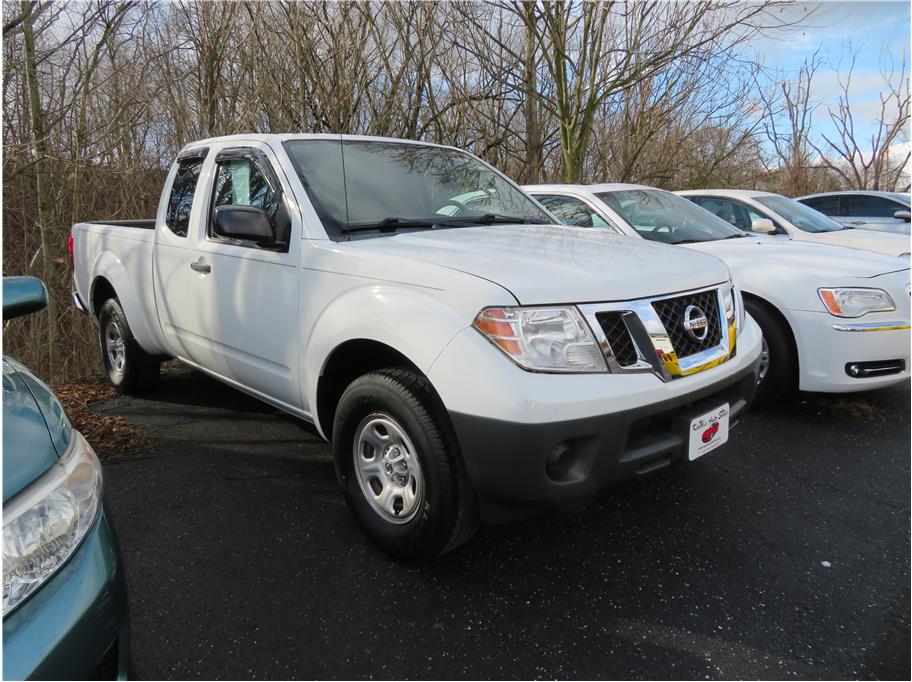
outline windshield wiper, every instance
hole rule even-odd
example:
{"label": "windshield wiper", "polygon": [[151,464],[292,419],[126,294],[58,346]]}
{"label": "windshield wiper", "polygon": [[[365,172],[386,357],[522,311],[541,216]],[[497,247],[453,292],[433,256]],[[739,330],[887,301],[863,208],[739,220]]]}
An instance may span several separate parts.
{"label": "windshield wiper", "polygon": [[394,232],[400,229],[434,229],[437,225],[446,224],[445,222],[441,221],[421,219],[423,220],[406,219],[397,217],[388,217],[378,221],[352,224],[338,228],[341,232],[346,233],[377,230],[381,232]]}
{"label": "windshield wiper", "polygon": [[749,236],[745,234],[733,234],[723,238],[723,240],[731,239],[736,238],[745,238]]}
{"label": "windshield wiper", "polygon": [[478,224],[482,225],[501,224],[536,224],[540,225],[551,224],[547,221],[538,219],[532,219],[527,216],[516,216],[494,213],[485,213],[485,214],[462,216],[453,216],[446,221],[453,224]]}
{"label": "windshield wiper", "polygon": [[684,239],[671,242],[669,242],[673,245],[688,244],[697,243],[701,243],[702,240],[692,239]]}

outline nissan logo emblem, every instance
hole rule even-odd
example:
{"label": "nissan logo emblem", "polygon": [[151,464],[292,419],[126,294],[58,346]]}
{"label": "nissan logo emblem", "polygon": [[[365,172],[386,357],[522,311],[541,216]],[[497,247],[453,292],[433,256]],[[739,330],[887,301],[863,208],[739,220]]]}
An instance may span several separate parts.
{"label": "nissan logo emblem", "polygon": [[709,332],[709,326],[708,321],[704,313],[699,307],[692,305],[688,305],[684,312],[683,319],[683,326],[686,332],[696,341],[705,341]]}

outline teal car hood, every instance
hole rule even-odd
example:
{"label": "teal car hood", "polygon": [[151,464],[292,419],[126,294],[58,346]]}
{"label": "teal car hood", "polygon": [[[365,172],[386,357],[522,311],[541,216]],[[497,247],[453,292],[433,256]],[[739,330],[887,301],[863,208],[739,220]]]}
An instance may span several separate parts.
{"label": "teal car hood", "polygon": [[53,465],[64,452],[72,436],[70,424],[61,405],[51,390],[24,367],[10,358],[3,357],[3,503],[25,488]]}

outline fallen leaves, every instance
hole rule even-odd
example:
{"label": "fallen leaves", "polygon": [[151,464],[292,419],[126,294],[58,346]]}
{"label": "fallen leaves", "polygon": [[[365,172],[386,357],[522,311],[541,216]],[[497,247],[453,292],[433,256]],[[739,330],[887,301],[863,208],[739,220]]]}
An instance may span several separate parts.
{"label": "fallen leaves", "polygon": [[101,459],[114,459],[133,454],[146,449],[152,444],[152,439],[145,431],[127,422],[123,417],[99,414],[93,411],[90,406],[95,403],[117,396],[116,390],[103,380],[88,380],[54,387],[54,392],[63,405],[74,427],[82,433]]}

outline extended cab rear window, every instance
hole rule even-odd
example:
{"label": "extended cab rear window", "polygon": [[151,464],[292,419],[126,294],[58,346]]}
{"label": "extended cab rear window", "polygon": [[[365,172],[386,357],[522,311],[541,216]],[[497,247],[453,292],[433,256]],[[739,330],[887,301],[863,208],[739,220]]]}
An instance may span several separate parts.
{"label": "extended cab rear window", "polygon": [[198,154],[178,159],[178,168],[172,186],[166,214],[166,225],[171,232],[180,237],[187,237],[190,214],[198,180],[208,149]]}

